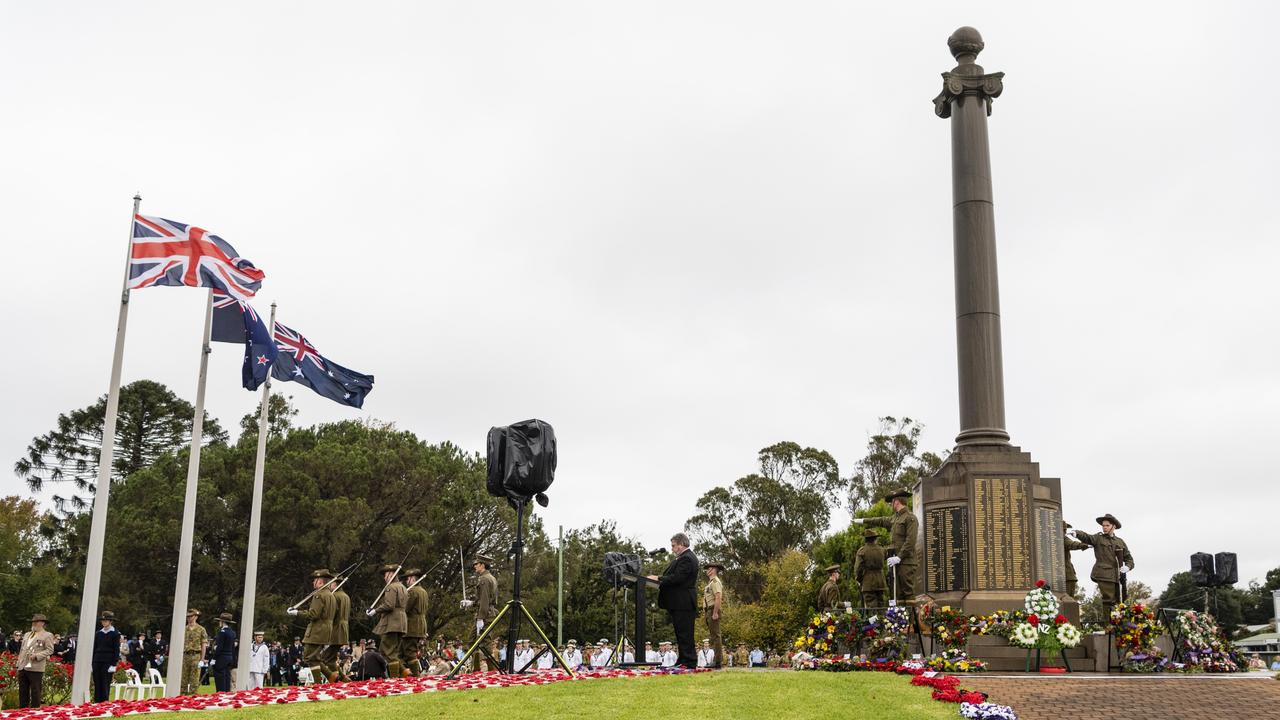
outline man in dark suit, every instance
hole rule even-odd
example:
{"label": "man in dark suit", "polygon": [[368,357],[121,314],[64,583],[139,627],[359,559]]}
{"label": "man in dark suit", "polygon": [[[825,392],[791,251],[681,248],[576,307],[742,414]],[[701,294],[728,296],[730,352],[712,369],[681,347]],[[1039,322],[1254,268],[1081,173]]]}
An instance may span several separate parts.
{"label": "man in dark suit", "polygon": [[691,669],[697,667],[697,660],[694,641],[694,623],[697,611],[696,582],[699,570],[699,561],[690,548],[689,538],[682,532],[671,536],[671,551],[674,557],[661,576],[648,576],[659,584],[658,607],[667,610],[675,633],[678,646],[678,655],[676,665]]}
{"label": "man in dark suit", "polygon": [[109,689],[120,655],[120,632],[113,627],[114,615],[111,611],[103,611],[100,616],[101,628],[95,635],[91,661],[91,668],[94,685],[94,702],[103,702],[109,699]]}
{"label": "man in dark suit", "polygon": [[232,615],[226,611],[219,615],[220,628],[216,636],[216,642],[213,657],[213,663],[216,692],[226,692],[231,690],[231,672],[236,663],[236,632],[230,627],[235,622]]}

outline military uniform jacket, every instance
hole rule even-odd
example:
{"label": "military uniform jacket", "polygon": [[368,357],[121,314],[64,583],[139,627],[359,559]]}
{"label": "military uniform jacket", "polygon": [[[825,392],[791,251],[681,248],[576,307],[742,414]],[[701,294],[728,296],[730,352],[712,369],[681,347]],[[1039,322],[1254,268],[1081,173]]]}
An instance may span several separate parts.
{"label": "military uniform jacket", "polygon": [[184,626],[185,634],[184,632],[183,651],[186,654],[202,654],[205,647],[208,641],[208,635],[206,630],[197,623],[196,624]]}
{"label": "military uniform jacket", "polygon": [[223,661],[230,661],[236,657],[236,633],[230,626],[223,626],[217,633],[214,653],[214,657],[219,661],[218,664],[223,666]]}
{"label": "military uniform jacket", "polygon": [[866,518],[864,522],[865,526],[888,528],[890,532],[890,550],[901,559],[902,564],[909,565],[917,563],[916,552],[917,538],[919,530],[918,520],[912,511],[904,508],[901,512],[897,512],[890,518]]}
{"label": "military uniform jacket", "polygon": [[1077,581],[1078,577],[1071,558],[1071,552],[1087,549],[1089,546],[1077,541],[1072,540],[1070,537],[1064,537],[1064,555],[1065,577],[1066,582],[1073,583]]}
{"label": "military uniform jacket", "polygon": [[842,601],[841,594],[838,584],[835,580],[829,578],[819,591],[818,598],[818,611],[824,611],[829,610],[840,605]]}
{"label": "military uniform jacket", "polygon": [[1077,540],[1085,545],[1093,547],[1095,554],[1095,562],[1090,577],[1095,582],[1119,582],[1118,565],[1116,561],[1117,554],[1122,558],[1122,562],[1131,569],[1134,567],[1134,561],[1125,542],[1117,536],[1100,533],[1093,534],[1077,531],[1076,536]]}
{"label": "military uniform jacket", "polygon": [[884,591],[888,589],[884,574],[885,562],[885,550],[877,545],[867,544],[859,548],[856,555],[853,574],[862,592],[871,592]]}
{"label": "military uniform jacket", "polygon": [[38,632],[29,631],[23,635],[21,642],[16,669],[34,672],[44,672],[46,661],[54,652],[54,638],[51,632],[42,630]]}
{"label": "military uniform jacket", "polygon": [[476,619],[488,622],[496,615],[496,607],[497,583],[496,578],[487,570],[486,570],[476,578]]}
{"label": "military uniform jacket", "polygon": [[417,585],[407,591],[407,601],[405,610],[407,618],[407,629],[404,637],[411,638],[426,638],[426,619],[428,596],[426,589],[419,585]]}
{"label": "military uniform jacket", "polygon": [[718,592],[721,596],[721,608],[723,611],[724,605],[723,584],[719,576],[709,580],[704,589],[703,605],[705,610],[710,611],[715,607],[715,596]]}
{"label": "military uniform jacket", "polygon": [[100,629],[95,633],[93,650],[91,658],[91,663],[117,664],[120,658],[120,632],[112,626],[109,630]]}
{"label": "military uniform jacket", "polygon": [[405,610],[407,602],[407,590],[397,577],[386,588],[381,600],[374,609],[376,614],[380,616],[378,622],[373,631],[376,635],[382,635],[390,633],[405,633],[407,629],[407,618]]}
{"label": "military uniform jacket", "polygon": [[345,645],[349,643],[349,624],[351,601],[349,595],[340,588],[333,592],[334,608],[334,616],[332,624],[332,636],[329,645]]}
{"label": "military uniform jacket", "polygon": [[333,631],[333,623],[336,605],[332,591],[322,587],[312,597],[307,609],[299,613],[298,617],[308,620],[308,625],[302,640],[304,644],[321,645],[329,645]]}

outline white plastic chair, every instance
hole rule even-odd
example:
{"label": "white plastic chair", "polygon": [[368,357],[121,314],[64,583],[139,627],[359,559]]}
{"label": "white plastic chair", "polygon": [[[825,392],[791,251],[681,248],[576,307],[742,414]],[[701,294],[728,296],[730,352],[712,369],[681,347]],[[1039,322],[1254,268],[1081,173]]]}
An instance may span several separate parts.
{"label": "white plastic chair", "polygon": [[143,684],[144,697],[148,698],[153,697],[152,693],[155,693],[154,697],[165,697],[166,684],[158,669],[149,666],[148,671],[148,682]]}
{"label": "white plastic chair", "polygon": [[142,699],[144,686],[139,675],[134,669],[130,668],[125,670],[126,678],[126,682],[122,683],[112,683],[110,687],[110,693],[109,697],[112,699]]}

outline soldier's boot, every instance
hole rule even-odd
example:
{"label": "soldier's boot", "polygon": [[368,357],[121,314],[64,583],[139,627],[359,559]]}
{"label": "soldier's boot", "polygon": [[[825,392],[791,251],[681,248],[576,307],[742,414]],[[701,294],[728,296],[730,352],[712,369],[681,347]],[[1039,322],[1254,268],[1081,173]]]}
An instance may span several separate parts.
{"label": "soldier's boot", "polygon": [[422,676],[425,672],[421,660],[415,659],[411,664],[411,668],[413,676]]}
{"label": "soldier's boot", "polygon": [[411,666],[407,664],[402,670],[401,677],[406,678],[413,677],[415,674]]}
{"label": "soldier's boot", "polygon": [[329,672],[326,676],[327,682],[332,683],[338,682],[340,678],[340,672],[336,670]]}
{"label": "soldier's boot", "polygon": [[326,679],[326,675],[323,667],[319,665],[309,667],[314,681],[319,682]]}
{"label": "soldier's boot", "polygon": [[392,678],[397,678],[402,677],[403,665],[398,661],[394,661],[388,664],[388,675]]}

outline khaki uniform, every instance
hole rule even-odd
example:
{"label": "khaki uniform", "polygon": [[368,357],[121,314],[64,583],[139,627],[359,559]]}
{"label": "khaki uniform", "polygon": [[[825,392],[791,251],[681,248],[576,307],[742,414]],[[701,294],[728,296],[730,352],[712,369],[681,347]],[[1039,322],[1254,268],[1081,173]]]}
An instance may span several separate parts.
{"label": "khaki uniform", "polygon": [[[406,646],[405,654],[411,665],[427,636],[426,627],[426,617],[428,606],[428,592],[419,584],[408,590],[406,606],[407,628],[404,635]],[[414,672],[420,671],[420,667],[413,667]]]}
{"label": "khaki uniform", "polygon": [[896,570],[897,596],[906,600],[915,599],[916,577],[919,572],[919,561],[917,551],[919,527],[918,519],[910,509],[904,507],[901,511],[897,511],[891,518],[867,518],[863,521],[865,526],[886,528],[890,530],[889,553],[900,558],[900,562],[895,568],[889,569],[890,574]]}
{"label": "khaki uniform", "polygon": [[407,617],[405,611],[407,600],[407,591],[398,576],[386,588],[378,605],[373,609],[380,618],[373,632],[381,638],[379,648],[386,658],[389,666],[395,662],[403,663],[403,638],[407,629]]}
{"label": "khaki uniform", "polygon": [[[720,667],[724,661],[723,639],[721,629],[721,621],[723,617],[724,601],[723,581],[718,576],[709,580],[704,589],[704,596],[703,601],[705,617],[709,637],[714,654],[713,667]],[[721,610],[720,617],[713,619],[712,614],[715,607],[715,597],[717,593],[721,596]]]}
{"label": "khaki uniform", "polygon": [[1090,534],[1077,530],[1076,535],[1077,540],[1087,546],[1093,547],[1095,554],[1095,562],[1090,577],[1098,586],[1106,618],[1110,618],[1110,612],[1120,598],[1119,587],[1121,580],[1117,558],[1132,570],[1134,561],[1125,542],[1117,536],[1103,533]]}
{"label": "khaki uniform", "polygon": [[332,639],[336,604],[333,593],[327,587],[323,587],[312,596],[307,609],[298,613],[298,617],[308,620],[308,625],[302,640],[303,644],[303,664],[308,667],[319,667],[326,677],[337,670],[336,666],[329,666],[326,650]]}
{"label": "khaki uniform", "polygon": [[[475,590],[476,598],[475,604],[476,612],[475,619],[484,621],[486,629],[498,612],[496,610],[497,580],[487,568],[484,572],[476,577],[476,586]],[[498,656],[498,650],[495,636],[492,633],[489,637],[489,651],[496,659]],[[476,653],[477,667],[482,670],[488,667],[482,653]]]}
{"label": "khaki uniform", "polygon": [[331,635],[330,640],[324,651],[322,664],[326,671],[342,673],[338,660],[341,646],[349,644],[349,622],[351,601],[349,595],[340,588],[331,592],[334,603],[334,614],[331,627]]}
{"label": "khaki uniform", "polygon": [[885,607],[885,594],[888,589],[884,573],[886,556],[884,549],[874,544],[865,544],[857,551],[853,571],[854,579],[859,585],[863,608],[876,608]]}
{"label": "khaki uniform", "polygon": [[179,691],[181,695],[191,695],[198,694],[200,685],[200,672],[199,663],[209,642],[209,637],[206,630],[199,624],[185,625],[183,645],[181,685]]}
{"label": "khaki uniform", "polygon": [[53,655],[55,642],[53,634],[45,630],[29,631],[22,635],[20,648],[16,664],[19,707],[40,707],[43,703],[43,675],[46,669],[46,661]]}
{"label": "khaki uniform", "polygon": [[1089,545],[1073,540],[1069,537],[1064,537],[1064,561],[1066,590],[1067,594],[1074,596],[1078,587],[1078,578],[1076,570],[1071,559],[1071,552],[1088,549]]}
{"label": "khaki uniform", "polygon": [[832,611],[839,607],[842,603],[841,591],[836,580],[829,578],[819,591],[817,602],[817,608],[819,612]]}

